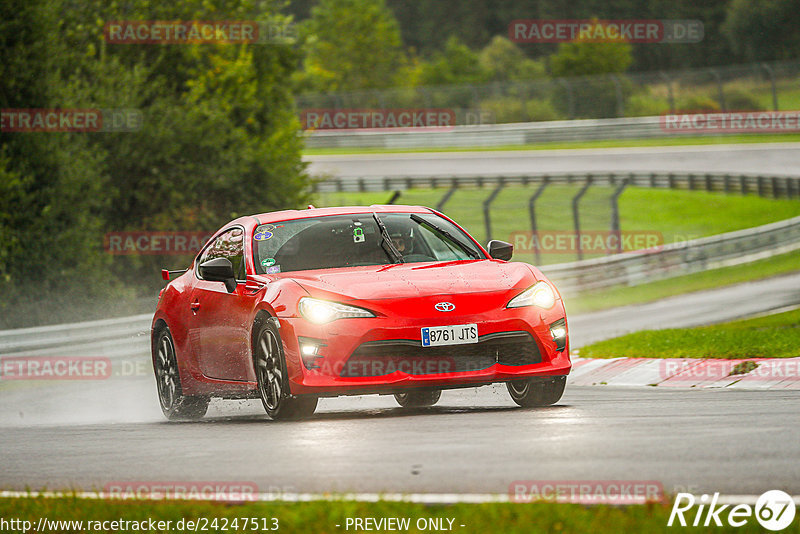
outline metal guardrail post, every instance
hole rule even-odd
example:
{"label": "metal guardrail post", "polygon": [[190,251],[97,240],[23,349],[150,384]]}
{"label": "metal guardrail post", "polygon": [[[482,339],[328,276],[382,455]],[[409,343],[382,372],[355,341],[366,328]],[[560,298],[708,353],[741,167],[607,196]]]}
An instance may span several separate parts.
{"label": "metal guardrail post", "polygon": [[574,226],[576,238],[576,244],[577,258],[579,261],[583,259],[581,240],[579,209],[579,202],[592,184],[592,175],[587,175],[585,184],[576,195],[572,198],[572,205]]}
{"label": "metal guardrail post", "polygon": [[612,235],[615,235],[617,239],[617,253],[621,253],[622,251],[621,230],[620,225],[618,201],[619,197],[627,186],[630,180],[629,178],[625,178],[622,182],[616,189],[612,195],[610,200],[611,208],[611,229]]}
{"label": "metal guardrail post", "polygon": [[457,180],[453,179],[452,184],[450,188],[440,200],[436,206],[436,210],[441,212],[443,210],[444,206],[450,199],[457,190],[459,186]]}
{"label": "metal guardrail post", "polygon": [[669,105],[670,113],[675,113],[675,104],[673,90],[670,78],[663,71],[659,71],[659,75],[664,81],[666,85],[667,89],[668,101]]}
{"label": "metal guardrail post", "polygon": [[532,240],[534,247],[535,262],[537,265],[541,263],[538,234],[538,228],[535,208],[535,204],[550,182],[549,178],[546,174],[542,180],[542,182],[533,195],[529,198],[528,205],[532,236]]}
{"label": "metal guardrail post", "polygon": [[565,87],[567,95],[568,101],[568,115],[569,119],[575,119],[575,107],[574,94],[572,86],[569,81],[563,78],[560,78],[556,81]]}
{"label": "metal guardrail post", "polygon": [[487,199],[483,203],[483,210],[486,233],[486,240],[487,242],[492,239],[491,223],[490,216],[490,206],[491,204],[505,186],[503,177],[501,177],[498,184]]}
{"label": "metal guardrail post", "polygon": [[773,110],[778,111],[779,109],[777,92],[774,71],[768,64],[764,63],[760,63],[760,66],[766,71],[768,75],[770,80],[772,96],[773,100]]}
{"label": "metal guardrail post", "polygon": [[723,85],[722,80],[719,74],[716,69],[711,68],[709,70],[714,77],[717,83],[718,89],[718,98],[721,111],[727,111],[726,106],[724,95]]}
{"label": "metal guardrail post", "polygon": [[615,88],[616,100],[616,117],[624,117],[624,97],[620,80],[614,75],[609,75],[614,84]]}

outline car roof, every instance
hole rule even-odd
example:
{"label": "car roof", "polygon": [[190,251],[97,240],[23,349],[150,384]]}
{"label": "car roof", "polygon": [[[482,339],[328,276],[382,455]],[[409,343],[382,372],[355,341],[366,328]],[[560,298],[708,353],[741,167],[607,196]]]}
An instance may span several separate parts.
{"label": "car roof", "polygon": [[373,205],[369,206],[351,206],[319,208],[310,207],[303,210],[287,210],[265,213],[251,216],[259,221],[259,224],[323,216],[359,214],[384,213],[430,213],[434,211],[429,208],[421,206],[397,205]]}

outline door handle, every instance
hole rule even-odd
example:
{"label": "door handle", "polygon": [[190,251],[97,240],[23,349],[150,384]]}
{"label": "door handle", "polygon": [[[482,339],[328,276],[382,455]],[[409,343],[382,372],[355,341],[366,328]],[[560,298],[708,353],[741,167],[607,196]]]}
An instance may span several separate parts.
{"label": "door handle", "polygon": [[197,300],[196,300],[190,304],[190,306],[191,310],[196,312],[200,307],[200,302]]}

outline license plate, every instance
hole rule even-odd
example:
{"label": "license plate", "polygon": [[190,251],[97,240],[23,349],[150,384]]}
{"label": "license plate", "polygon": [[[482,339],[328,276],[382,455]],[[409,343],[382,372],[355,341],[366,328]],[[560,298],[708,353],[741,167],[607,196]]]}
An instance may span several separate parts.
{"label": "license plate", "polygon": [[477,324],[467,324],[465,325],[457,325],[434,327],[425,327],[421,329],[421,338],[423,347],[450,345],[469,344],[479,342]]}

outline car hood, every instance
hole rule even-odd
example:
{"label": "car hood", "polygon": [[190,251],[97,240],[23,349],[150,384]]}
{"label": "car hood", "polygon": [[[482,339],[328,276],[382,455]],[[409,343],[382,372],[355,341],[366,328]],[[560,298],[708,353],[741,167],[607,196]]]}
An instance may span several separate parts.
{"label": "car hood", "polygon": [[513,289],[523,289],[533,284],[536,279],[529,267],[521,263],[509,263],[496,260],[470,260],[465,261],[434,263],[415,263],[287,273],[313,296],[324,298],[330,297],[348,300],[365,300],[400,299],[439,295],[494,292],[506,292]]}

